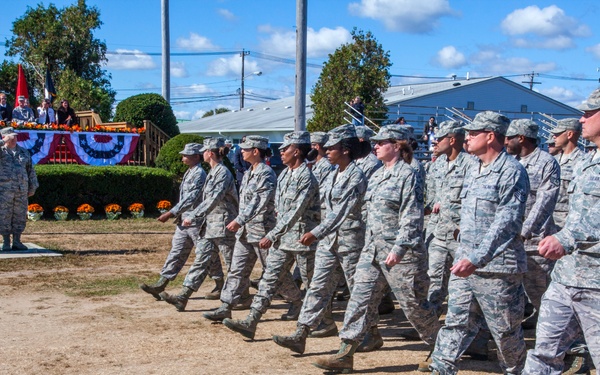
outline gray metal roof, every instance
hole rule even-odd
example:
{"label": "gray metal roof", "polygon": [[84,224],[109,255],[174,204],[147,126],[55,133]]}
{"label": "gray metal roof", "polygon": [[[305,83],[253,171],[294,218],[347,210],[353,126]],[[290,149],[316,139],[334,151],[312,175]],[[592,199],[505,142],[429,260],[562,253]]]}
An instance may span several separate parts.
{"label": "gray metal roof", "polygon": [[[273,132],[289,132],[294,131],[294,120],[295,114],[294,105],[295,100],[294,96],[263,103],[232,112],[228,112],[179,124],[180,133],[195,133],[208,134],[231,133],[254,134]],[[306,120],[311,119],[314,110],[310,107],[312,103],[308,94],[306,100]]]}
{"label": "gray metal roof", "polygon": [[412,100],[421,97],[449,90],[458,87],[462,87],[475,84],[496,78],[498,77],[488,77],[484,78],[473,78],[469,79],[441,81],[428,83],[410,84],[389,87],[384,96],[385,103],[388,105],[396,104],[403,101]]}

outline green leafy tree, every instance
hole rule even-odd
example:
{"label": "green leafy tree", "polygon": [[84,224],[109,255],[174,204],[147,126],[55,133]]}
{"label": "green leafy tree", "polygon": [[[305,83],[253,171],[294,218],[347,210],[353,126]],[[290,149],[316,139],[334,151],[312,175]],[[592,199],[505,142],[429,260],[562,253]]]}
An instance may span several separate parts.
{"label": "green leafy tree", "polygon": [[344,123],[344,110],[348,108],[344,103],[357,96],[361,97],[365,106],[365,115],[370,118],[379,118],[376,122],[380,123],[386,119],[381,119],[381,114],[386,112],[383,94],[389,86],[391,77],[389,71],[391,64],[388,51],[384,51],[371,32],[365,33],[355,28],[351,31],[353,42],[341,46],[334,53],[329,55],[329,60],[325,63],[319,78],[314,87],[311,97],[314,114],[307,124],[308,131],[327,131]]}
{"label": "green leafy tree", "polygon": [[203,118],[223,113],[230,112],[230,110],[226,108],[222,107],[220,107],[213,110],[212,109],[204,113],[202,117]]}
{"label": "green leafy tree", "polygon": [[177,125],[177,121],[170,105],[161,95],[153,93],[145,93],[132,96],[120,102],[117,106],[114,121],[117,122],[125,121],[130,123],[136,127],[143,127],[143,120],[150,120],[167,134],[172,137],[179,134],[179,129]]}
{"label": "green leafy tree", "polygon": [[[100,97],[102,101],[109,97],[113,105],[115,93],[110,86],[110,76],[101,66],[106,63],[106,44],[92,35],[102,24],[99,10],[95,7],[87,7],[85,0],[78,0],[77,4],[60,9],[53,4],[48,5],[38,4],[36,8],[28,7],[24,15],[13,22],[12,37],[5,42],[7,56],[19,56],[20,61],[26,70],[36,71],[34,75],[28,76],[28,83],[33,91],[29,94],[42,98],[46,68],[49,68],[58,90],[62,90],[57,82],[67,82],[61,75],[71,72],[70,77],[74,76],[89,82],[88,86],[91,90],[78,92],[80,99],[68,98],[75,110],[86,110],[107,107],[104,103],[94,102]],[[106,121],[110,116],[110,111],[103,110]],[[65,92],[74,91],[72,87],[62,88]],[[84,86],[81,82],[74,82],[73,85]],[[104,91],[100,95],[97,91]]]}
{"label": "green leafy tree", "polygon": [[57,97],[63,99],[68,99],[71,107],[82,110],[87,110],[92,109],[100,115],[101,119],[105,122],[112,118],[112,105],[115,99],[115,92],[112,90],[105,90],[97,86],[91,81],[78,76],[72,70],[67,69],[60,75],[59,80],[54,84],[57,88]]}

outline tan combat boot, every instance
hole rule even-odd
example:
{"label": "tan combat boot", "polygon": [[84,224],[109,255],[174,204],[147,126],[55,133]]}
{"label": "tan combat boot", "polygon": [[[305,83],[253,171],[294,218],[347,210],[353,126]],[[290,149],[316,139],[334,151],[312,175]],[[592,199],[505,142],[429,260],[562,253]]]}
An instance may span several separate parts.
{"label": "tan combat boot", "polygon": [[353,372],[353,356],[359,343],[355,341],[348,340],[344,340],[341,344],[339,352],[331,356],[323,358],[319,358],[312,364],[321,369],[334,372],[340,372],[346,374]]}
{"label": "tan combat boot", "polygon": [[303,354],[305,350],[306,339],[308,335],[309,331],[308,326],[302,324],[298,324],[296,331],[290,336],[285,336],[273,335],[273,341],[280,346],[287,348],[294,352],[299,354]]}

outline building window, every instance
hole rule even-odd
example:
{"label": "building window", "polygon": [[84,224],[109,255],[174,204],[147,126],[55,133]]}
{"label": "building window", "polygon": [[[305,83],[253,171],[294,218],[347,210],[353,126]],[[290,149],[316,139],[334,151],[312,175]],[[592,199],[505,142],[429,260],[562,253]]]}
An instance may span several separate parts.
{"label": "building window", "polygon": [[472,101],[468,101],[467,103],[467,107],[466,109],[470,110],[474,110],[474,102]]}
{"label": "building window", "polygon": [[521,112],[524,113],[528,112],[527,107],[527,105],[521,105]]}

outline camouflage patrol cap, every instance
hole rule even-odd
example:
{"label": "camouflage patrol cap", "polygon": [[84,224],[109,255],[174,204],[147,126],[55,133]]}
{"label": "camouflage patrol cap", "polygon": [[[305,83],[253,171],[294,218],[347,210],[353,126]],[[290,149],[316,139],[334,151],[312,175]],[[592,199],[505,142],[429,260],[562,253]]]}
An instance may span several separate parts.
{"label": "camouflage patrol cap", "polygon": [[369,141],[371,137],[375,135],[376,134],[372,129],[368,127],[363,125],[358,125],[360,126],[355,126],[356,136],[359,138],[361,138],[366,141]]}
{"label": "camouflage patrol cap", "polygon": [[507,137],[511,137],[515,136],[520,135],[524,136],[528,138],[537,138],[538,133],[539,129],[539,125],[535,121],[528,119],[516,119],[511,122],[506,134]]}
{"label": "camouflage patrol cap", "polygon": [[576,108],[580,109],[578,110],[587,111],[591,111],[595,110],[600,109],[600,88],[595,90],[594,90],[590,95],[586,101]]}
{"label": "camouflage patrol cap", "polygon": [[357,138],[355,126],[351,124],[347,124],[336,127],[328,132],[328,139],[326,143],[325,142],[325,147],[329,147],[333,146],[338,143],[344,139]]}
{"label": "camouflage patrol cap", "polygon": [[555,140],[553,136],[551,135],[545,139],[541,142],[542,144],[553,145],[555,144]]}
{"label": "camouflage patrol cap", "polygon": [[477,114],[471,123],[466,125],[464,128],[467,131],[493,131],[506,136],[506,132],[510,124],[510,120],[505,116],[495,112],[491,111],[485,111]]}
{"label": "camouflage patrol cap", "polygon": [[582,126],[578,119],[576,118],[565,118],[567,119],[562,119],[557,121],[556,126],[549,131],[554,134],[558,134],[568,130],[571,130],[577,132],[581,132],[582,130]]}
{"label": "camouflage patrol cap", "polygon": [[218,149],[225,146],[225,139],[222,137],[213,137],[209,138],[205,138],[203,142],[203,146],[200,150],[201,154],[202,153],[208,150]]}
{"label": "camouflage patrol cap", "polygon": [[414,134],[414,128],[412,125],[406,124],[399,124],[397,125],[405,129],[406,129],[409,139],[416,139],[415,135]]}
{"label": "camouflage patrol cap", "polygon": [[282,144],[279,148],[280,150],[293,144],[311,144],[310,136],[309,132],[305,131],[294,131],[296,132],[291,132],[284,135],[284,140]]}
{"label": "camouflage patrol cap", "polygon": [[313,132],[311,133],[310,134],[310,142],[312,143],[321,144],[325,144],[327,141],[327,133],[325,132]]}
{"label": "camouflage patrol cap", "polygon": [[189,143],[185,145],[183,150],[179,152],[179,154],[184,155],[190,155],[201,154],[202,152],[200,151],[202,147],[202,145],[197,143]]}
{"label": "camouflage patrol cap", "polygon": [[438,131],[434,135],[439,139],[445,137],[449,134],[465,134],[464,125],[461,121],[449,120],[440,123],[438,127]]}
{"label": "camouflage patrol cap", "polygon": [[0,130],[0,133],[2,137],[7,136],[16,136],[17,133],[15,131],[12,127],[5,127]]}
{"label": "camouflage patrol cap", "polygon": [[243,149],[247,149],[256,148],[260,149],[265,150],[269,147],[268,146],[269,139],[265,137],[257,135],[249,135],[245,137],[245,141],[238,146]]}
{"label": "camouflage patrol cap", "polygon": [[408,130],[405,126],[394,124],[390,125],[380,128],[382,129],[374,136],[370,139],[374,141],[389,140],[410,140],[410,135]]}

